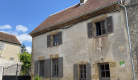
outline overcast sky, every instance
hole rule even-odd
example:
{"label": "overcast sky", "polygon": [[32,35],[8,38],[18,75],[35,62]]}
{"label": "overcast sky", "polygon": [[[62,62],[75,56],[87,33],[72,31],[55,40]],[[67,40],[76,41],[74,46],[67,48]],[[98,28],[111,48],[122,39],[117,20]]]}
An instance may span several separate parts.
{"label": "overcast sky", "polygon": [[21,43],[25,44],[26,47],[29,53],[30,52],[31,54],[32,39],[30,35],[27,35],[34,29],[50,15],[60,11],[76,4],[79,3],[80,0],[0,0],[0,31],[2,31],[11,34],[15,35],[19,40]]}

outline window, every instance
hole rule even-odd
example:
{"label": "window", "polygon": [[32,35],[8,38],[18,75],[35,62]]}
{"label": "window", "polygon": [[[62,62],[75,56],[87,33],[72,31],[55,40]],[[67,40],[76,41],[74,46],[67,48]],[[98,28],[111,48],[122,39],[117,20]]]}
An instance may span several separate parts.
{"label": "window", "polygon": [[39,61],[40,63],[40,65],[39,68],[40,66],[39,71],[39,76],[44,77],[44,61]]}
{"label": "window", "polygon": [[109,64],[101,64],[99,65],[100,73],[100,78],[103,79],[108,79],[106,80],[110,79],[110,73]]}
{"label": "window", "polygon": [[104,21],[98,22],[96,24],[96,36],[98,36],[102,35],[106,33],[105,23],[105,19]]}
{"label": "window", "polygon": [[81,65],[79,66],[80,68],[80,80],[86,80],[86,65]]}
{"label": "window", "polygon": [[53,46],[59,45],[58,44],[58,34],[54,35],[53,36]]}
{"label": "window", "polygon": [[57,46],[62,44],[62,32],[58,32],[57,34],[53,35],[47,35],[47,47]]}
{"label": "window", "polygon": [[[89,38],[91,38],[95,36],[99,36],[104,34],[108,34],[113,32],[113,17],[111,16],[107,17],[106,16],[105,20],[101,21],[95,23],[96,22],[91,22],[87,23],[88,37]],[[94,27],[93,23],[94,24],[96,25]]]}
{"label": "window", "polygon": [[4,43],[1,43],[0,46],[0,50],[4,50]]}
{"label": "window", "polygon": [[50,59],[46,59],[42,61],[35,61],[34,64],[34,74],[35,76],[38,75],[45,78],[50,78],[52,73],[52,77],[63,77],[63,57],[58,57],[60,58]]}
{"label": "window", "polygon": [[58,77],[58,59],[54,59],[52,60],[53,62],[53,77]]}
{"label": "window", "polygon": [[14,60],[14,57],[10,57],[10,60]]}
{"label": "window", "polygon": [[[73,68],[74,80],[91,80],[91,64],[89,63],[85,63],[87,64],[74,64]],[[78,76],[79,74],[79,78]],[[78,70],[79,70],[79,71],[78,72]]]}

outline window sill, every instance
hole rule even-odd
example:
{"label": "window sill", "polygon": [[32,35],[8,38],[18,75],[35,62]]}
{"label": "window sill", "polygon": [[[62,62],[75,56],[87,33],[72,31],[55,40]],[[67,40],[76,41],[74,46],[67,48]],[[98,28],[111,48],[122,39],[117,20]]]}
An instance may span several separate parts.
{"label": "window sill", "polygon": [[106,37],[108,36],[108,34],[104,34],[99,36],[95,36],[92,38],[95,38]]}

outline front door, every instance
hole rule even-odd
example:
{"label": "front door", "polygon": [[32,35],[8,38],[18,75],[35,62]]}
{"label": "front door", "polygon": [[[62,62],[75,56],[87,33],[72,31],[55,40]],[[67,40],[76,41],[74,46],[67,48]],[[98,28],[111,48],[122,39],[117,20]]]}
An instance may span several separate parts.
{"label": "front door", "polygon": [[99,70],[100,80],[110,80],[110,71],[109,64],[107,63],[103,64],[99,64]]}

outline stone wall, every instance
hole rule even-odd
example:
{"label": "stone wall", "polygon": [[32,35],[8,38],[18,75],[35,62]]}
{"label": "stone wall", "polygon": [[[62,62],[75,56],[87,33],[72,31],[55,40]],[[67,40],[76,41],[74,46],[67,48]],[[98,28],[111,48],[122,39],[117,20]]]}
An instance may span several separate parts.
{"label": "stone wall", "polygon": [[0,42],[0,43],[4,43],[4,50],[0,50],[0,52],[1,58],[5,59],[10,60],[10,59],[12,56],[14,60],[12,61],[19,61],[19,59],[17,55],[20,54],[20,49],[21,49],[20,45],[15,44],[7,42],[1,41]]}
{"label": "stone wall", "polygon": [[13,61],[4,59],[0,59],[0,66],[2,66],[4,68],[3,75],[16,75],[17,64],[17,62],[19,66],[18,67],[18,72],[19,70],[18,75],[20,75],[22,63],[17,61]]}
{"label": "stone wall", "polygon": [[[58,55],[59,57],[63,57],[63,77],[61,78],[52,78],[54,77],[43,79],[46,80],[69,80],[73,78],[73,65],[79,63],[83,62],[81,61],[87,62],[91,64],[91,72],[92,80],[99,80],[99,69],[98,67],[99,63],[109,63],[110,65],[110,70],[111,80],[119,80],[117,79],[124,80],[130,80],[133,78],[132,71],[130,55],[129,47],[128,42],[127,32],[125,27],[126,25],[124,19],[124,15],[122,10],[119,11],[106,14],[105,14],[91,18],[91,19],[80,22],[66,29],[60,29],[56,30],[43,34],[34,37],[33,40],[32,46],[33,51],[32,53],[31,74],[33,78],[34,72],[34,61],[36,61],[40,58],[42,57],[44,59],[50,59],[51,57],[50,58],[51,55],[55,56]],[[88,38],[87,31],[87,23],[92,22],[96,22],[104,19],[109,16],[113,16],[114,32],[112,33],[101,36],[90,38]],[[63,44],[58,46],[47,48],[47,35],[51,34],[58,31],[62,31],[63,35],[62,36]],[[125,65],[124,67],[120,67],[119,61],[125,61]],[[103,48],[98,48],[101,47]]]}
{"label": "stone wall", "polygon": [[138,54],[136,53],[136,49],[138,49],[138,0],[130,0],[130,2],[127,6],[128,16],[129,26],[131,39],[132,46],[131,44],[132,48],[133,57],[134,61],[135,71],[137,79],[138,79],[138,56],[137,58]]}

